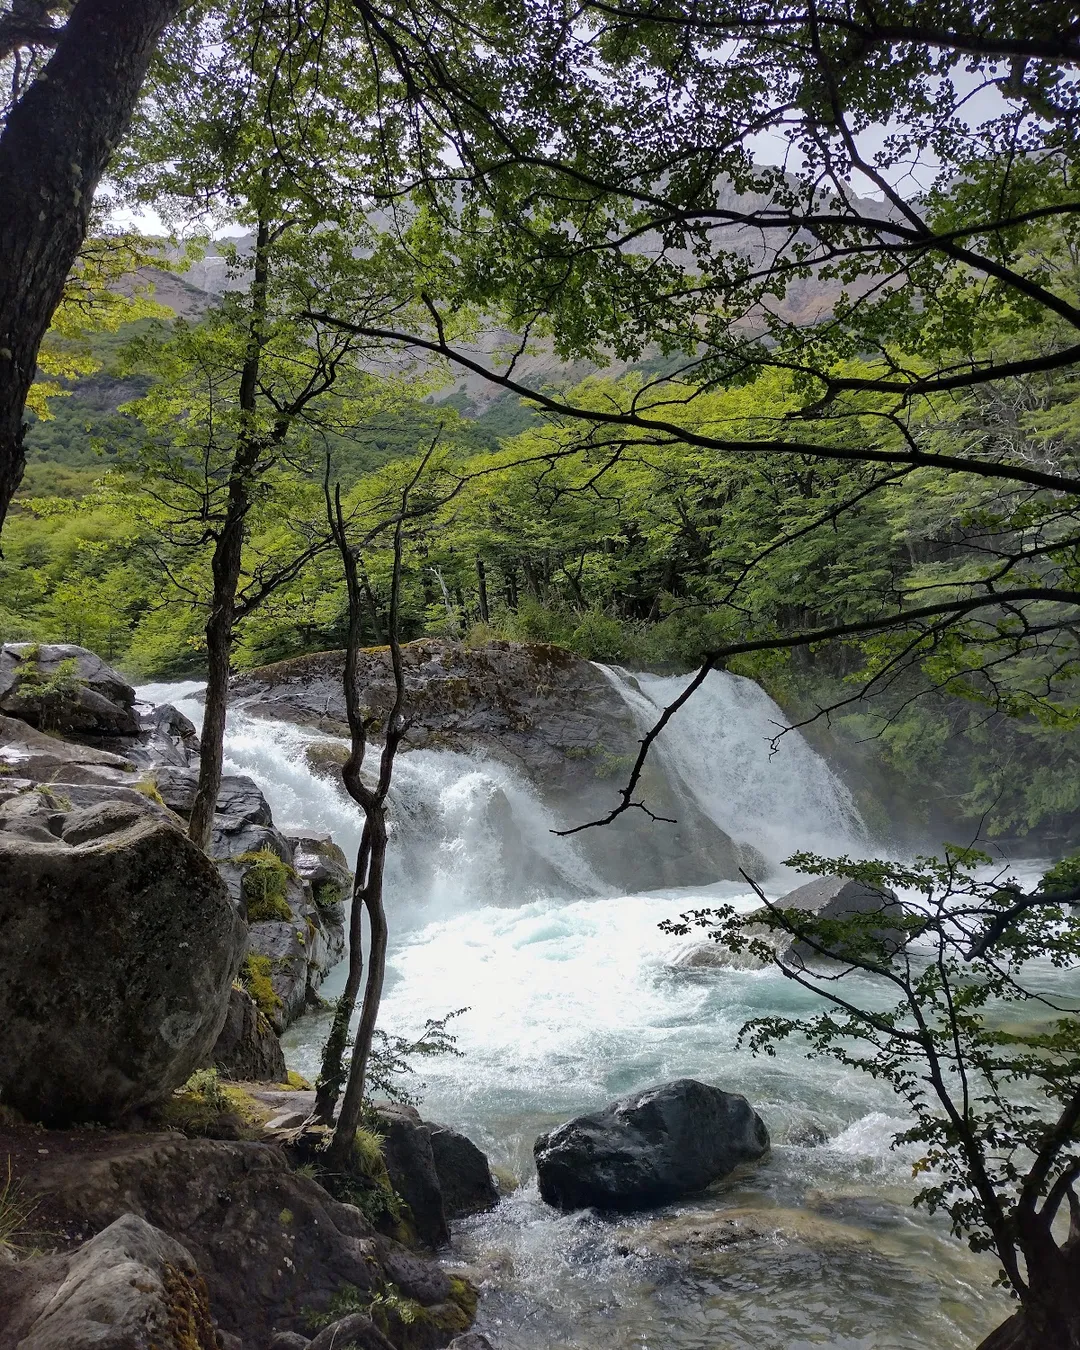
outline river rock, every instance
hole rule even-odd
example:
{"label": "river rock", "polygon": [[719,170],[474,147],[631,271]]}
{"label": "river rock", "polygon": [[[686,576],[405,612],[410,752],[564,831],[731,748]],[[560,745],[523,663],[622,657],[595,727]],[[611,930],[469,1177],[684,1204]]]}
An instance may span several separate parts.
{"label": "river rock", "polygon": [[395,1190],[408,1204],[416,1232],[421,1241],[432,1247],[443,1246],[450,1240],[439,1175],[435,1163],[430,1130],[414,1107],[392,1103],[378,1107],[379,1132],[383,1135],[383,1154],[389,1178]]}
{"label": "river rock", "polygon": [[[74,644],[13,643],[0,647],[0,711],[40,728],[105,736],[136,736],[140,729],[135,706],[135,691],[124,678],[94,653]],[[36,684],[60,681],[62,685],[51,692],[36,693]],[[66,681],[60,667],[71,662],[71,675]]]}
{"label": "river rock", "polygon": [[234,986],[230,991],[228,1009],[224,1025],[208,1060],[223,1077],[240,1081],[281,1083],[286,1081],[287,1068],[279,1039],[268,1019],[261,1013],[247,992]]}
{"label": "river rock", "polygon": [[[231,983],[237,975],[247,931],[211,861],[148,801],[133,817],[117,802],[71,811],[53,808],[35,792],[41,803],[42,834],[34,839],[0,827],[0,1027],[0,1099],[29,1118],[46,1122],[109,1121],[159,1099],[184,1081],[211,1051],[225,1020]],[[7,812],[20,804],[13,798],[0,811]]]}
{"label": "river rock", "polygon": [[206,1286],[189,1252],[181,1244],[134,1214],[124,1214],[73,1252],[0,1267],[0,1350],[219,1350]]}
{"label": "river rock", "polygon": [[434,1163],[440,1186],[445,1216],[450,1220],[489,1210],[497,1205],[499,1196],[487,1157],[468,1137],[447,1126],[431,1123],[428,1128]]}
{"label": "river rock", "polygon": [[[774,903],[779,908],[801,911],[818,919],[843,919],[853,915],[881,914],[882,923],[871,931],[893,953],[901,949],[909,936],[897,920],[903,920],[904,910],[895,893],[889,888],[876,888],[860,882],[833,876],[817,878],[789,892]],[[821,959],[821,953],[810,943],[775,933],[779,958],[789,964],[801,965]],[[842,960],[844,948],[839,944],[829,949],[831,956]]]}
{"label": "river rock", "polygon": [[739,1164],[755,1161],[768,1152],[769,1136],[765,1126],[745,1098],[690,1079],[681,1079],[620,1099],[597,1112],[578,1117],[537,1138],[534,1148],[540,1194],[547,1203],[565,1210],[590,1207],[625,1211],[657,1206],[702,1189],[733,1171]]}
{"label": "river rock", "polygon": [[459,1337],[456,1337],[450,1344],[447,1350],[495,1350],[486,1336],[475,1332],[469,1332]]}

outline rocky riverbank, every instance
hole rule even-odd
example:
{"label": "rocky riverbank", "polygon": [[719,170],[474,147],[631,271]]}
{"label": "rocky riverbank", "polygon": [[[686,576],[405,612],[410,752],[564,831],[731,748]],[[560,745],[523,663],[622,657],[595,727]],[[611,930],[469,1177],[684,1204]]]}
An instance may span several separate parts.
{"label": "rocky riverbank", "polygon": [[496,1199],[486,1159],[466,1138],[403,1110],[389,1113],[357,1147],[348,1177],[328,1178],[297,1144],[297,1128],[311,1111],[310,1094],[288,1081],[277,1033],[318,1001],[318,987],[344,950],[344,900],[352,881],[344,855],[328,837],[285,837],[251,779],[225,777],[208,857],[183,832],[197,777],[199,745],[193,726],[172,707],[142,707],[123,678],[83,648],[21,645],[0,650],[0,1024],[0,1350],[281,1350],[349,1344],[386,1350],[435,1350],[468,1330],[477,1290],[431,1257],[453,1218]]}

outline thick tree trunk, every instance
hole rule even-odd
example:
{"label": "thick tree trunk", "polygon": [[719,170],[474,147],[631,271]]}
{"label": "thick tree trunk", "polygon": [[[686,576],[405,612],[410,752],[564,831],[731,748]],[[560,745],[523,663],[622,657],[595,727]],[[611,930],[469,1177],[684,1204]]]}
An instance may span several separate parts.
{"label": "thick tree trunk", "polygon": [[179,10],[179,0],[78,0],[46,68],[12,110],[0,139],[0,529],[25,467],[23,411],[34,378],[39,348],[85,237],[93,197],[114,148],[125,133],[151,57],[162,30]]}

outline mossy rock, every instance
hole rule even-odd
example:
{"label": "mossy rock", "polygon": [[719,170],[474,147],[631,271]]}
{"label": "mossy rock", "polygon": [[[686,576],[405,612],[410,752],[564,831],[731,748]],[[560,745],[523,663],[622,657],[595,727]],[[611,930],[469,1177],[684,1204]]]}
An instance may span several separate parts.
{"label": "mossy rock", "polygon": [[258,1139],[262,1137],[262,1127],[267,1118],[267,1108],[238,1085],[223,1083],[214,1069],[197,1070],[182,1088],[176,1091],[155,1109],[155,1122],[191,1137],[226,1139]]}

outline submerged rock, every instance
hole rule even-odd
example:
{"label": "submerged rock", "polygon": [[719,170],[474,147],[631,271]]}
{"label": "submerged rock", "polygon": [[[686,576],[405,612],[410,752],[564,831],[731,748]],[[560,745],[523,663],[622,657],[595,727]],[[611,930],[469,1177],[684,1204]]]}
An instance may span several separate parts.
{"label": "submerged rock", "polygon": [[20,798],[5,802],[0,819],[0,836],[0,1044],[0,1100],[35,1121],[108,1121],[162,1098],[205,1060],[220,1033],[247,930],[211,861],[152,803],[105,803],[70,811],[50,793],[28,793],[22,799],[35,810],[13,815]]}
{"label": "submerged rock", "polygon": [[189,1252],[177,1241],[130,1212],[118,1218],[72,1253],[0,1267],[0,1350],[220,1350],[212,1318],[206,1286]]}
{"label": "submerged rock", "polygon": [[91,651],[73,644],[13,643],[0,647],[0,712],[18,718],[38,728],[106,736],[135,736],[141,731],[135,707],[135,691],[122,676]]}
{"label": "submerged rock", "polygon": [[690,1079],[680,1079],[619,1100],[597,1112],[578,1117],[537,1138],[534,1148],[540,1194],[547,1203],[565,1210],[590,1207],[624,1211],[652,1207],[701,1190],[742,1164],[760,1159],[770,1147],[767,1129],[745,1098]]}

